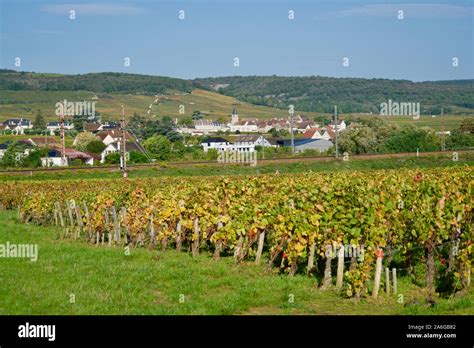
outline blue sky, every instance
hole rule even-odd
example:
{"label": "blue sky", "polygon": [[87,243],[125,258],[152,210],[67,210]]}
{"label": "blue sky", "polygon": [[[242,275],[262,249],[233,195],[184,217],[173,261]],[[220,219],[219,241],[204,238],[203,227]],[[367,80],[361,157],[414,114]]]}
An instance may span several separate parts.
{"label": "blue sky", "polygon": [[[408,79],[414,81],[474,78],[474,37],[473,0],[446,1],[430,0],[393,1],[341,0],[198,0],[80,1],[0,0],[0,67],[26,71],[68,73],[72,74],[108,71],[137,73],[187,78],[235,75],[278,75],[291,76],[320,75],[325,76]],[[76,20],[69,19],[69,10],[76,10]],[[459,67],[452,67],[453,56],[459,59]],[[21,67],[15,67],[15,57],[21,57]],[[130,67],[124,67],[124,57],[130,57]],[[349,67],[343,67],[343,57],[349,57]],[[185,11],[185,20],[178,19],[180,9]],[[240,66],[234,66],[234,57],[240,58]],[[290,9],[294,11],[294,19],[288,19]],[[398,19],[398,10],[404,11],[402,20]]]}

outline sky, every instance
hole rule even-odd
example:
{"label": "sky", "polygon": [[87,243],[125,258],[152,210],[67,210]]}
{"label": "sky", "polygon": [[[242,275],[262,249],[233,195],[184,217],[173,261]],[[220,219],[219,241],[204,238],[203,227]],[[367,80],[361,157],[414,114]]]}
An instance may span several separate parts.
{"label": "sky", "polygon": [[[405,79],[415,81],[465,79],[474,79],[474,0],[414,0],[408,1],[342,0],[185,0],[92,1],[0,0],[0,67],[24,71],[76,74],[111,71],[189,78],[240,75],[319,76]],[[75,11],[75,19],[70,19],[71,11]]]}

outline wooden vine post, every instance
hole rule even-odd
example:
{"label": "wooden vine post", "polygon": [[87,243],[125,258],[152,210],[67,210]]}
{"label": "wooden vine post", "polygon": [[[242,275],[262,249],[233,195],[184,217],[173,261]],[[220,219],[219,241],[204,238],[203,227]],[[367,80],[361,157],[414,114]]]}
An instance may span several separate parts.
{"label": "wooden vine post", "polygon": [[[107,231],[108,239],[108,243],[110,247],[111,244],[111,236],[109,224],[109,210],[107,207],[105,210],[105,223]],[[102,244],[104,244],[104,240],[105,234],[103,234],[102,237]]]}
{"label": "wooden vine post", "polygon": [[119,243],[120,241],[120,227],[119,223],[115,206],[112,206],[111,210],[114,228],[114,241],[115,243]]}
{"label": "wooden vine post", "polygon": [[54,207],[54,216],[55,226],[58,226],[58,215],[57,206],[55,202]]}
{"label": "wooden vine post", "polygon": [[65,228],[64,218],[63,215],[60,204],[59,202],[56,202],[58,213],[60,224],[61,227],[64,228]]}
{"label": "wooden vine post", "polygon": [[76,204],[75,209],[77,219],[78,231],[78,237],[80,237],[83,232],[83,227],[84,227],[82,214],[79,206],[77,205]]}
{"label": "wooden vine post", "polygon": [[381,249],[377,249],[376,253],[377,257],[376,264],[376,270],[375,274],[374,285],[372,293],[372,297],[377,298],[380,285],[382,268],[383,255],[383,251]]}
{"label": "wooden vine post", "polygon": [[388,266],[385,270],[385,279],[386,291],[387,295],[390,295],[390,272]]}
{"label": "wooden vine post", "polygon": [[152,249],[152,251],[155,247],[156,241],[155,229],[154,227],[153,214],[150,214],[150,222],[149,220],[150,228],[150,249]]}
{"label": "wooden vine post", "polygon": [[396,296],[397,292],[397,273],[396,268],[392,268],[392,274],[393,288],[393,292]]}
{"label": "wooden vine post", "polygon": [[[71,229],[71,233],[75,233],[75,229],[74,218],[73,218],[71,206],[69,201],[67,199],[66,201],[66,205],[68,212],[69,219],[70,221]],[[66,235],[68,234],[68,230],[66,228]]]}
{"label": "wooden vine post", "polygon": [[314,242],[313,242],[310,247],[310,250],[308,259],[307,270],[307,274],[309,275],[314,267],[314,260],[316,243]]}
{"label": "wooden vine post", "polygon": [[90,220],[90,216],[88,208],[86,203],[84,201],[83,206],[86,219],[87,228],[88,232],[88,240],[90,241],[92,238],[92,228]]}
{"label": "wooden vine post", "polygon": [[127,208],[123,207],[121,209],[122,220],[123,222],[123,226],[125,230],[126,243],[127,245],[131,243],[131,236],[130,236],[127,222],[126,217],[126,209]]}
{"label": "wooden vine post", "polygon": [[260,263],[261,256],[263,251],[264,242],[265,238],[265,231],[262,231],[259,236],[258,246],[256,256],[255,263],[258,264]]}
{"label": "wooden vine post", "polygon": [[199,248],[200,238],[199,233],[200,235],[199,224],[199,219],[196,217],[194,221],[194,240],[192,246],[192,253],[193,257],[197,256],[199,253]]}
{"label": "wooden vine post", "polygon": [[[214,250],[213,259],[215,260],[219,260],[221,251],[222,251],[222,241],[220,238],[216,243],[215,252]],[[221,230],[223,226],[221,219],[221,216],[219,216],[218,224],[217,227],[217,231]]]}
{"label": "wooden vine post", "polygon": [[344,247],[342,244],[338,252],[338,260],[337,271],[336,284],[336,288],[338,289],[342,288],[343,283],[344,267]]}
{"label": "wooden vine post", "polygon": [[65,209],[64,213],[65,223],[64,236],[66,239],[69,233],[69,218],[68,211],[69,211],[68,207],[69,205],[67,199],[65,202]]}
{"label": "wooden vine post", "polygon": [[167,230],[168,232],[168,224],[165,222],[161,227],[163,231],[163,237],[161,240],[161,249],[163,252],[166,251],[168,243],[168,236],[166,233]]}
{"label": "wooden vine post", "polygon": [[176,227],[176,249],[177,251],[181,251],[182,247],[182,234],[181,234],[182,229],[181,220],[178,220]]}
{"label": "wooden vine post", "polygon": [[331,246],[328,246],[326,252],[326,260],[323,281],[321,287],[322,290],[325,290],[331,285],[332,279],[331,264],[333,256],[333,252]]}
{"label": "wooden vine post", "polygon": [[244,241],[244,237],[242,236],[241,235],[238,241],[237,245],[234,252],[234,257],[236,261],[238,260],[241,250],[243,246]]}

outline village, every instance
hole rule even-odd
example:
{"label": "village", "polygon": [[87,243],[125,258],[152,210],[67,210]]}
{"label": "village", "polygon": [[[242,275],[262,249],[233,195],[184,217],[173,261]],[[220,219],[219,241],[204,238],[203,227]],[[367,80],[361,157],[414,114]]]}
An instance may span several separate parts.
{"label": "village", "polygon": [[[269,120],[249,119],[239,119],[237,108],[233,107],[230,123],[223,123],[213,120],[194,120],[192,125],[180,125],[178,119],[174,120],[173,130],[184,137],[196,140],[184,146],[196,146],[206,154],[211,150],[217,152],[221,159],[226,152],[251,153],[263,148],[288,148],[293,146],[295,154],[310,150],[325,154],[333,148],[337,132],[342,132],[348,128],[344,120],[333,121],[326,125],[321,125],[305,116],[299,114],[292,118],[274,118]],[[123,130],[118,122],[83,122],[81,132],[74,131],[74,124],[68,121],[64,121],[64,130],[66,134],[70,132],[75,134],[72,146],[63,148],[61,141],[56,139],[61,129],[61,122],[48,122],[45,129],[39,133],[33,134],[34,124],[28,118],[12,118],[0,124],[0,134],[22,135],[22,139],[17,141],[8,140],[0,144],[0,161],[11,146],[20,145],[22,150],[16,154],[16,161],[20,161],[36,150],[48,149],[42,152],[41,167],[55,167],[77,165],[97,165],[104,164],[109,155],[116,154],[123,152],[122,145],[125,141],[125,151],[127,158],[132,153],[138,153],[153,161],[143,144],[143,139],[138,139],[134,134],[133,129],[127,127]],[[89,151],[78,145],[80,138],[86,136],[92,141],[100,141],[103,145],[99,146],[100,151]],[[30,133],[31,137],[25,138]]]}

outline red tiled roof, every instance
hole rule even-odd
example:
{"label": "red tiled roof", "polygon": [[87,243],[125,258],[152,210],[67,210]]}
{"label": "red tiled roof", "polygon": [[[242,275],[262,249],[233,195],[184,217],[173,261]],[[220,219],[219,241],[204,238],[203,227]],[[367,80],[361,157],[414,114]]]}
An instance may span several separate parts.
{"label": "red tiled roof", "polygon": [[84,128],[84,130],[92,132],[93,131],[97,131],[101,126],[101,124],[93,123],[85,123]]}
{"label": "red tiled roof", "polygon": [[[97,134],[98,137],[102,140],[103,140],[109,135],[113,138],[121,138],[122,136],[122,131],[120,130],[111,129],[113,130],[104,131]],[[125,135],[126,139],[133,139],[129,132],[125,131]]]}
{"label": "red tiled roof", "polygon": [[310,129],[309,129],[303,133],[303,138],[311,139],[314,135],[314,134],[321,129],[317,128],[312,128]]}
{"label": "red tiled roof", "polygon": [[331,139],[335,138],[335,132],[330,126],[326,126],[325,129],[327,132],[330,138]]}
{"label": "red tiled roof", "polygon": [[36,144],[37,146],[49,144],[51,145],[53,144],[57,144],[57,142],[55,138],[51,137],[34,137],[29,139],[30,140]]}
{"label": "red tiled roof", "polygon": [[100,155],[89,152],[83,152],[93,158],[95,160],[101,160],[101,156]]}
{"label": "red tiled roof", "polygon": [[297,128],[300,129],[304,129],[309,126],[311,126],[311,123],[309,122],[303,121],[305,122],[301,122],[297,124]]}
{"label": "red tiled roof", "polygon": [[68,148],[66,148],[65,151],[66,158],[67,157],[71,159],[87,159],[92,157],[94,157],[88,154],[74,149]]}

